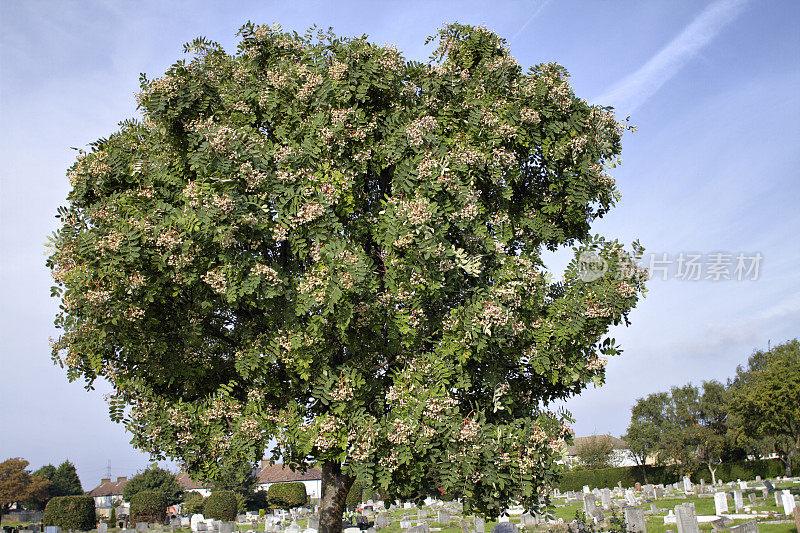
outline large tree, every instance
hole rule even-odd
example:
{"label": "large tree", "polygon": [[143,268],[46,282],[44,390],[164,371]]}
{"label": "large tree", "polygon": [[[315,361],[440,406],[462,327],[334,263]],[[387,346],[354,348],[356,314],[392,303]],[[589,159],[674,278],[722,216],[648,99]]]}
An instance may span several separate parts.
{"label": "large tree", "polygon": [[[603,380],[605,356],[619,352],[607,329],[627,320],[647,277],[620,243],[591,235],[590,224],[611,209],[619,195],[605,169],[618,161],[622,129],[610,109],[590,104],[574,94],[563,66],[543,63],[523,73],[501,38],[483,28],[452,24],[437,33],[438,45],[429,63],[406,62],[396,49],[318,31],[300,35],[247,24],[236,55],[200,38],[186,47],[195,57],[175,64],[158,80],[143,79],[139,103],[144,119],[122,122],[121,129],[82,152],[68,174],[72,185],[49,260],[63,307],[55,322],[64,332],[54,345],[54,358],[68,367],[69,378],[108,379],[116,390],[110,401],[112,418],[124,421],[136,445],[157,457],[178,457],[193,476],[218,481],[228,463],[255,462],[274,438],[273,456],[295,467],[322,466],[321,533],[339,531],[346,494],[356,477],[394,497],[419,499],[437,489],[458,494],[477,512],[496,516],[513,498],[529,509],[547,498],[546,486],[558,475],[555,460],[569,426],[546,406]],[[576,258],[557,281],[546,271],[542,252],[574,246]],[[584,251],[601,267],[587,273],[578,259]]]}
{"label": "large tree", "polygon": [[624,437],[637,464],[641,469],[647,483],[647,472],[646,465],[650,462],[664,462],[664,456],[660,453],[662,449],[661,445],[664,436],[668,429],[669,422],[667,410],[670,400],[669,393],[662,392],[649,395],[645,398],[639,398],[631,410],[631,421]]}
{"label": "large tree", "polygon": [[752,438],[768,439],[783,462],[787,476],[792,476],[792,457],[796,457],[800,451],[800,343],[796,338],[776,346],[767,351],[757,350],[749,359],[747,367],[738,367],[736,376],[731,385],[731,397],[730,407],[735,416],[738,431]]}
{"label": "large tree", "polygon": [[2,516],[8,509],[11,504],[29,501],[38,502],[46,499],[50,482],[44,477],[30,474],[27,469],[29,462],[20,458],[11,458],[0,463],[0,523],[2,520]]}
{"label": "large tree", "polygon": [[51,479],[51,492],[52,496],[59,496],[80,495],[84,494],[83,488],[75,467],[71,461],[65,459],[55,470]]}
{"label": "large tree", "polygon": [[168,506],[176,504],[181,502],[183,498],[183,491],[179,484],[176,476],[170,472],[157,466],[150,466],[143,471],[138,473],[126,483],[123,492],[123,497],[124,501],[130,502],[133,496],[138,493],[144,491],[156,491],[163,494]]}

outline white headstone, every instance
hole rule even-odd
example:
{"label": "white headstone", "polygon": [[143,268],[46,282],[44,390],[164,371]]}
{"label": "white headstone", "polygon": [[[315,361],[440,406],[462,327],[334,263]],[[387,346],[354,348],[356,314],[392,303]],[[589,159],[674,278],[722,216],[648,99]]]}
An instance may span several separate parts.
{"label": "white headstone", "polygon": [[587,485],[584,485],[583,488],[583,493],[587,493],[591,492],[590,489],[591,488]]}
{"label": "white headstone", "polygon": [[784,510],[784,514],[788,516],[792,516],[795,505],[794,497],[789,490],[782,490],[782,503]]}
{"label": "white headstone", "polygon": [[693,486],[689,476],[684,476],[683,481],[684,491],[688,492],[692,490]]}
{"label": "white headstone", "polygon": [[200,514],[195,514],[191,516],[190,521],[190,528],[193,532],[197,532],[198,531],[197,527],[199,522],[203,522],[206,520],[205,519],[204,515]]}
{"label": "white headstone", "polygon": [[736,512],[738,513],[742,511],[744,507],[743,500],[743,496],[741,490],[735,490],[734,493],[734,507]]}
{"label": "white headstone", "polygon": [[729,512],[726,493],[722,492],[718,492],[714,494],[715,506],[715,514],[719,516],[719,515],[726,514]]}

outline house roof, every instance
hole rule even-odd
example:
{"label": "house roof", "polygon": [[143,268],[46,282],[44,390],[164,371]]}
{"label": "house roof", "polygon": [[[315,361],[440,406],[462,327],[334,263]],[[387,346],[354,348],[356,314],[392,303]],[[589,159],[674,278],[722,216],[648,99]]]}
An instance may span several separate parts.
{"label": "house roof", "polygon": [[263,464],[257,475],[258,483],[261,484],[286,482],[322,480],[322,471],[318,468],[311,468],[304,472],[297,470],[293,470],[289,467],[281,463],[271,465],[265,465]]}
{"label": "house roof", "polygon": [[118,477],[117,481],[113,481],[109,478],[102,478],[100,485],[88,492],[87,494],[92,497],[113,496],[122,496],[124,487],[128,482],[127,477]]}
{"label": "house roof", "polygon": [[200,489],[206,488],[210,488],[212,486],[209,484],[205,484],[198,482],[194,480],[185,472],[181,471],[177,476],[178,484],[184,491]]}
{"label": "house roof", "polygon": [[611,436],[607,434],[595,435],[574,438],[574,443],[566,448],[567,455],[576,457],[581,446],[586,444],[594,439],[598,439],[607,440],[611,443],[614,450],[618,450],[629,449],[627,442],[622,439]]}

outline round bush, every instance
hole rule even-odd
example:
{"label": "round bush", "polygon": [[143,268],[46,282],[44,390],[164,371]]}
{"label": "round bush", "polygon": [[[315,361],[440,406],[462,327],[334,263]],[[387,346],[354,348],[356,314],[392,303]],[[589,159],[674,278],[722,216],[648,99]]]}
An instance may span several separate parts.
{"label": "round bush", "polygon": [[203,496],[199,493],[195,491],[189,491],[184,494],[183,510],[184,514],[188,514],[190,515],[203,513],[204,500]]}
{"label": "round bush", "polygon": [[204,516],[207,518],[212,518],[216,520],[227,521],[234,521],[238,508],[238,501],[234,492],[230,491],[217,491],[209,495],[204,504]]}
{"label": "round bush", "polygon": [[63,496],[52,498],[47,504],[44,512],[43,521],[45,526],[57,526],[65,530],[69,529],[85,531],[92,529],[96,526],[96,521],[95,506],[93,498],[88,496]]}
{"label": "round bush", "polygon": [[130,518],[131,522],[159,523],[163,524],[166,519],[166,511],[167,505],[166,498],[162,492],[158,491],[142,491],[137,493],[131,498],[130,505]]}
{"label": "round bush", "polygon": [[284,483],[277,483],[270,486],[267,493],[267,497],[271,507],[275,508],[288,509],[301,506],[306,504],[308,500],[305,485],[301,482],[286,482]]}

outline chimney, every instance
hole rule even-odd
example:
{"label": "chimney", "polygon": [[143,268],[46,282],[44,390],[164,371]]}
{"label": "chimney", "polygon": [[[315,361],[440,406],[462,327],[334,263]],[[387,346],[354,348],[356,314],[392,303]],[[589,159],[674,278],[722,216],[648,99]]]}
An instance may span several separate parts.
{"label": "chimney", "polygon": [[118,477],[117,479],[117,483],[123,482],[127,481],[127,477]]}
{"label": "chimney", "polygon": [[101,480],[101,484],[109,483],[112,480],[109,478],[102,478]]}

